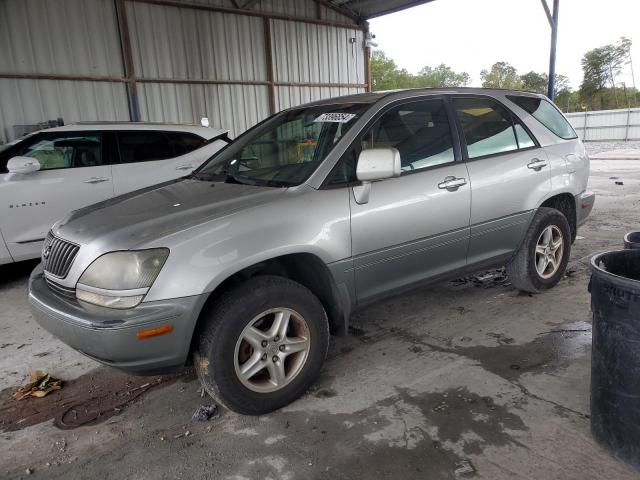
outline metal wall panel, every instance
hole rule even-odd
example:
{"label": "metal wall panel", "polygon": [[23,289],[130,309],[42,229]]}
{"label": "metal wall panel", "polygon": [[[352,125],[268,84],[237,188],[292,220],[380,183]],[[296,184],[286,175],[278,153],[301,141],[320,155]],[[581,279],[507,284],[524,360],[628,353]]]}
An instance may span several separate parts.
{"label": "metal wall panel", "polygon": [[282,82],[348,83],[359,84],[365,83],[364,70],[363,33],[359,30],[274,20],[272,26],[272,40],[274,52],[275,81]]}
{"label": "metal wall panel", "polygon": [[102,120],[110,120],[125,121],[129,119],[125,88],[123,83],[33,80],[0,79],[0,140],[4,142],[13,140],[13,125],[34,124],[47,120],[62,117],[67,122]]}
{"label": "metal wall panel", "polygon": [[640,108],[609,110],[585,112],[575,112],[566,114],[566,116],[582,140],[588,141],[611,141],[640,140]]}
{"label": "metal wall panel", "polygon": [[235,137],[269,115],[267,86],[225,85],[177,84],[143,83],[138,85],[141,115],[144,121],[154,121],[176,123],[196,123],[203,117],[208,117],[212,127],[229,129],[231,136]]}
{"label": "metal wall panel", "polygon": [[337,97],[346,95],[350,95],[364,92],[364,89],[360,88],[326,87],[283,87],[276,87],[276,106],[277,110],[281,110],[302,104],[327,98]]}
{"label": "metal wall panel", "polygon": [[[125,0],[133,62],[133,78],[136,82],[142,120],[193,123],[207,115],[213,125],[230,129],[232,135],[236,135],[268,116],[270,92],[263,18]],[[94,77],[94,81],[53,79],[20,79],[0,78],[0,143],[13,140],[13,125],[33,124],[60,117],[67,123],[85,120],[129,120],[126,84],[121,81],[103,81],[106,77],[120,79],[125,76],[114,0],[0,0],[0,74]],[[312,83],[361,84],[365,82],[362,32],[356,26],[352,29],[278,20],[270,20],[274,79],[276,83]],[[263,0],[252,5],[251,11],[353,24],[349,18],[310,0]],[[278,110],[321,98],[360,92],[365,88],[318,87],[304,86],[275,86],[275,103]],[[234,9],[231,0],[189,0],[189,2]],[[216,85],[206,81],[261,82],[265,85]],[[167,83],[153,82],[163,78]]]}
{"label": "metal wall panel", "polygon": [[263,24],[260,18],[151,4],[127,2],[127,8],[136,76],[140,78],[159,78],[262,81],[266,80],[266,68]]}
{"label": "metal wall panel", "polygon": [[118,31],[113,0],[1,0],[0,5],[0,72],[108,76],[119,76],[123,74],[122,58],[119,47]]}

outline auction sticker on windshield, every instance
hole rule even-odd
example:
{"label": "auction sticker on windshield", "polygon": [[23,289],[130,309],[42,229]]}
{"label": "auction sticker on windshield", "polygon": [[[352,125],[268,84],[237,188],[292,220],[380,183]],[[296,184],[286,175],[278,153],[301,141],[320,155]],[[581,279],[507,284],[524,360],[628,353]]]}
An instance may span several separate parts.
{"label": "auction sticker on windshield", "polygon": [[325,122],[342,123],[346,123],[353,119],[357,115],[349,113],[324,113],[316,118],[313,122]]}

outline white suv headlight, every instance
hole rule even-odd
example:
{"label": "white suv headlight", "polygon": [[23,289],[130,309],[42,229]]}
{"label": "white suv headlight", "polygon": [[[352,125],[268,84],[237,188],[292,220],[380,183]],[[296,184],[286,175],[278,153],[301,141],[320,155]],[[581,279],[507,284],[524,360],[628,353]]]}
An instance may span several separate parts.
{"label": "white suv headlight", "polygon": [[76,297],[86,302],[107,307],[123,309],[134,307],[140,303],[157,277],[169,254],[169,250],[164,248],[133,251],[118,251],[105,254],[95,260],[83,273],[76,286]]}

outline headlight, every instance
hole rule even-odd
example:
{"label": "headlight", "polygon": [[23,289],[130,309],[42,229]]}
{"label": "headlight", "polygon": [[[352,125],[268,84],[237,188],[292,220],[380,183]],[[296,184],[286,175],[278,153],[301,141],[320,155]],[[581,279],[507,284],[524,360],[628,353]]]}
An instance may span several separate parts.
{"label": "headlight", "polygon": [[140,303],[157,277],[169,254],[169,250],[165,248],[136,251],[121,251],[108,253],[98,258],[85,270],[76,286],[76,297],[86,302],[107,307],[124,309],[134,307]]}

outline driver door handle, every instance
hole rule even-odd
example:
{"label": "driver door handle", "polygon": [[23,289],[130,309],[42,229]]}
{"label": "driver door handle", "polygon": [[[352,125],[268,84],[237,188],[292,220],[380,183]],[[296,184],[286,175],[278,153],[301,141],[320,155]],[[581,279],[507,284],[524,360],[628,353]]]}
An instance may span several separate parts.
{"label": "driver door handle", "polygon": [[527,164],[527,168],[532,169],[536,171],[540,171],[542,168],[547,166],[547,162],[543,160],[537,159],[539,158],[534,158],[531,162]]}
{"label": "driver door handle", "polygon": [[196,165],[181,165],[174,168],[177,170],[184,170],[195,169],[196,167]]}
{"label": "driver door handle", "polygon": [[457,178],[453,176],[446,176],[444,181],[438,184],[438,189],[445,189],[449,191],[456,191],[459,187],[463,186],[467,183],[465,178]]}
{"label": "driver door handle", "polygon": [[109,178],[103,177],[92,177],[84,181],[84,183],[95,184],[103,182],[109,181]]}

